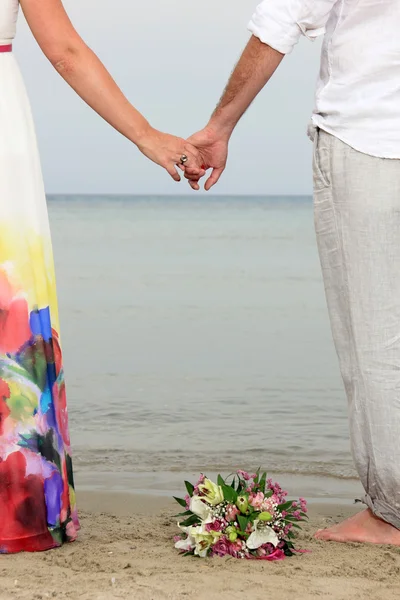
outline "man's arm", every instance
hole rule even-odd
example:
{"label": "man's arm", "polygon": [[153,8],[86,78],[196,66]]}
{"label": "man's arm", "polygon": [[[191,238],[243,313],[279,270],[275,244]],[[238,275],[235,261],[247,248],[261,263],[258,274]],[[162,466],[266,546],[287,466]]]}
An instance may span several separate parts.
{"label": "man's arm", "polygon": [[[237,123],[258,94],[274,73],[285,55],[290,53],[302,35],[314,39],[323,34],[331,12],[337,0],[315,0],[311,3],[306,0],[263,0],[259,5],[249,24],[249,28],[253,35],[233,73],[221,100],[205,129],[190,138],[190,142],[199,149],[205,167],[213,169],[211,176],[206,182],[205,189],[209,190],[220,178],[226,166],[229,139]],[[199,190],[199,178],[187,167],[185,175],[193,189]]]}
{"label": "man's arm", "polygon": [[[284,55],[252,36],[243,53],[230,79],[222,97],[209,122],[205,129],[191,137],[188,141],[201,152],[205,169],[213,168],[212,174],[205,183],[205,190],[210,190],[218,181],[226,167],[228,144],[233,131],[239,121],[258,94],[269,80],[283,59]],[[199,190],[199,177],[192,169],[186,168],[185,176],[194,190]]]}
{"label": "man's arm", "polygon": [[210,120],[208,127],[229,138],[237,124],[250,105],[272,76],[284,57],[282,53],[261,42],[258,38],[252,36],[243,53],[230,79],[222,97]]}

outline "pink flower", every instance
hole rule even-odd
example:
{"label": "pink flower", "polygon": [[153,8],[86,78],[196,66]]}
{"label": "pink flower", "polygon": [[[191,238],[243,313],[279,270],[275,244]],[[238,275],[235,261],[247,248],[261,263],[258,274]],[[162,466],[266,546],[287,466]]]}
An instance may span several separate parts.
{"label": "pink flower", "polygon": [[229,552],[230,556],[235,557],[233,558],[238,558],[238,553],[242,551],[242,544],[238,539],[237,541],[229,543]]}
{"label": "pink flower", "polygon": [[237,507],[231,504],[229,505],[228,505],[226,509],[226,513],[225,517],[228,522],[236,521],[235,520],[238,514],[240,514],[240,512]]}
{"label": "pink flower", "polygon": [[13,288],[10,282],[7,274],[2,268],[0,271],[0,354],[15,353],[30,339],[32,334],[29,323],[29,310],[26,298],[21,294],[19,289]]}
{"label": "pink flower", "polygon": [[267,512],[271,512],[269,513],[274,514],[275,510],[275,505],[279,504],[278,503],[278,499],[274,494],[272,497],[265,499],[261,506],[261,510]]}
{"label": "pink flower", "polygon": [[286,525],[283,532],[284,536],[287,536],[290,531],[292,528],[292,524],[290,523],[287,525]]}
{"label": "pink flower", "polygon": [[300,508],[302,512],[307,513],[308,509],[307,508],[307,502],[304,498],[300,498]]}
{"label": "pink flower", "polygon": [[278,504],[281,504],[285,502],[288,493],[282,489],[278,483],[273,484],[272,479],[268,479],[267,482],[267,488],[272,491],[276,495],[278,502]]}
{"label": "pink flower", "polygon": [[298,520],[301,520],[301,515],[299,510],[297,510],[292,513],[292,516]]}
{"label": "pink flower", "polygon": [[264,495],[261,491],[256,494],[251,494],[249,502],[252,507],[258,509],[260,509],[265,499]]}
{"label": "pink flower", "polygon": [[247,481],[249,481],[251,478],[251,476],[246,472],[242,470],[239,470],[237,473],[239,477]]}
{"label": "pink flower", "polygon": [[223,557],[227,555],[230,555],[230,545],[226,537],[221,537],[212,547],[212,552],[213,556],[216,556]]}
{"label": "pink flower", "polygon": [[215,520],[214,522],[206,524],[205,529],[206,527],[206,531],[210,532],[211,531],[219,532],[222,531],[224,524],[221,522],[223,521]]}
{"label": "pink flower", "polygon": [[185,498],[186,504],[186,508],[189,509],[190,507],[190,500],[191,500],[189,495],[186,495]]}
{"label": "pink flower", "polygon": [[205,479],[205,475],[203,474],[202,473],[197,483],[194,488],[194,495],[201,495],[200,491],[199,490],[199,486],[203,484]]}

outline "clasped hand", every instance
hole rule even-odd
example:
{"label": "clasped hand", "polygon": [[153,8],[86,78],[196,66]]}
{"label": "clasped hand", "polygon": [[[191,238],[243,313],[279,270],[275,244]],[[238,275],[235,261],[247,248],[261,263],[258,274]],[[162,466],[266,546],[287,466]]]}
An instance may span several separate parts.
{"label": "clasped hand", "polygon": [[[226,167],[228,152],[229,137],[220,133],[209,126],[190,137],[188,140],[163,133],[157,130],[150,128],[139,142],[138,146],[142,153],[154,162],[164,168],[175,181],[179,182],[181,177],[177,169],[180,169],[193,190],[200,190],[199,182],[211,168],[211,173],[206,180],[204,187],[206,191],[210,190],[218,181]],[[182,157],[188,157],[182,165]]]}

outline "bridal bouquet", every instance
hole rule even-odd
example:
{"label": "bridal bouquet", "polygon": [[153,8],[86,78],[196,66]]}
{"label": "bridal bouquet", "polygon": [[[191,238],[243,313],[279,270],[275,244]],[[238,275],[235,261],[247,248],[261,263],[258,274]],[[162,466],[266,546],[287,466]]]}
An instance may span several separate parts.
{"label": "bridal bouquet", "polygon": [[266,560],[270,561],[283,559],[287,556],[291,556],[296,552],[293,541],[296,535],[295,529],[300,529],[299,523],[307,518],[307,502],[302,498],[297,501],[288,501],[286,492],[263,473],[249,474],[241,470],[226,480],[219,476],[216,484],[203,475],[195,486],[185,481],[188,494],[184,499],[174,498],[186,510],[175,516],[181,518],[178,524],[183,533],[175,538],[175,547],[185,555],[192,555],[200,557],[215,556],[230,556],[236,558]]}

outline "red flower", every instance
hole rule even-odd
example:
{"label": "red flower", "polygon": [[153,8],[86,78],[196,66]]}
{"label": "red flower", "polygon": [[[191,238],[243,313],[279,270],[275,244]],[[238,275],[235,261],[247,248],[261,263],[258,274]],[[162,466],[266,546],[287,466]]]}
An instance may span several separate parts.
{"label": "red flower", "polygon": [[53,328],[52,329],[52,342],[54,357],[54,361],[56,369],[56,377],[58,377],[62,368],[62,353],[60,345],[59,338],[57,331]]}
{"label": "red flower", "polygon": [[12,288],[4,271],[0,271],[0,353],[6,354],[16,352],[31,336],[28,305],[26,299],[17,295]]}
{"label": "red flower", "polygon": [[70,441],[68,421],[68,416],[66,394],[65,382],[60,378],[53,386],[53,395],[56,414],[57,423],[60,434],[61,433],[66,449],[69,449],[70,445]]}
{"label": "red flower", "polygon": [[18,552],[24,550],[44,550],[56,545],[47,527],[47,517],[44,492],[44,481],[39,477],[35,475],[26,476],[26,460],[22,452],[16,451],[8,456],[6,460],[0,460],[0,552]]}

